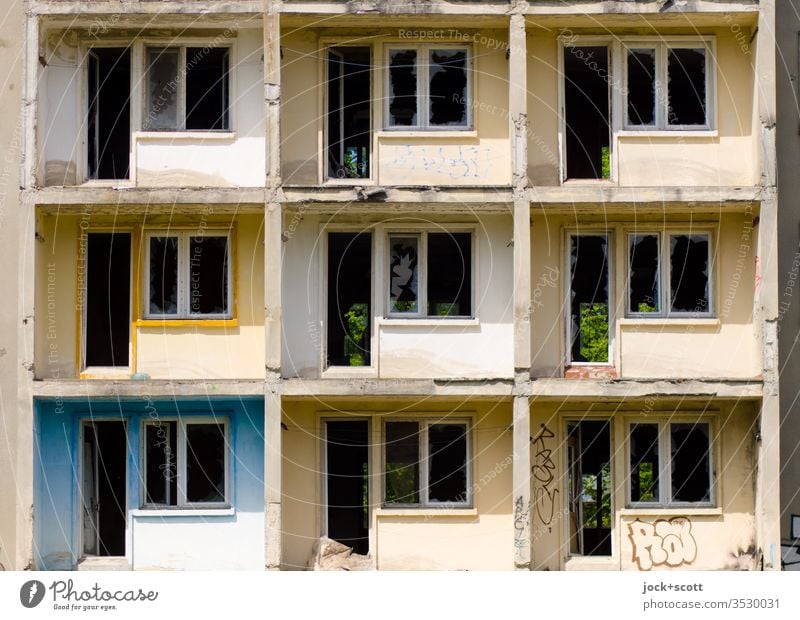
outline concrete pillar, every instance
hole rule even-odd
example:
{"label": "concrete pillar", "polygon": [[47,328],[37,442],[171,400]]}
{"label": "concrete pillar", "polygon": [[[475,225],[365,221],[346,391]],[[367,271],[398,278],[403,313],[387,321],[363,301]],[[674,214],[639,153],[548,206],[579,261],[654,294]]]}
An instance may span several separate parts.
{"label": "concrete pillar", "polygon": [[514,531],[514,569],[519,570],[530,570],[532,566],[532,549],[531,530],[532,524],[531,505],[531,467],[530,414],[529,399],[527,395],[513,397],[513,471]]}

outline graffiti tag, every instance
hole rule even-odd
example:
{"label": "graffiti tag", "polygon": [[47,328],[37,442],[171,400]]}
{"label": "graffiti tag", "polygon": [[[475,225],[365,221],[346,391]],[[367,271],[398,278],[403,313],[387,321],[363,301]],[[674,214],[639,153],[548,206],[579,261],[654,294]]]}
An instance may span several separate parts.
{"label": "graffiti tag", "polygon": [[652,523],[645,522],[638,519],[628,525],[629,531],[628,535],[633,547],[633,561],[637,563],[639,570],[648,571],[655,567],[665,565],[672,568],[678,567],[684,564],[692,564],[697,557],[697,546],[692,531],[692,523],[687,517],[676,517],[669,520],[657,520]]}
{"label": "graffiti tag", "polygon": [[532,472],[534,477],[534,502],[536,509],[536,513],[543,524],[548,525],[552,522],[559,490],[551,487],[555,477],[555,464],[552,458],[552,448],[548,446],[548,441],[556,436],[542,423],[542,429],[533,441],[536,450]]}

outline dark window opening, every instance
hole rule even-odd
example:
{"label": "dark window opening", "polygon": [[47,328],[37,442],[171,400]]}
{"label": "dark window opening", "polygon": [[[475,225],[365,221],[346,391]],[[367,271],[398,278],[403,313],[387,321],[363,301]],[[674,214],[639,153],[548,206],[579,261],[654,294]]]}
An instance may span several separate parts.
{"label": "dark window opening", "polygon": [[467,126],[467,52],[463,50],[430,49],[430,86],[429,90],[430,100],[430,125],[437,126]]}
{"label": "dark window opening", "polygon": [[627,105],[627,116],[629,125],[642,126],[651,126],[656,124],[655,112],[656,100],[656,49],[630,49],[627,56],[627,82],[628,86]]}
{"label": "dark window opening", "polygon": [[147,70],[147,98],[146,115],[144,121],[144,128],[149,131],[172,130],[178,130],[181,126],[181,120],[179,116],[179,103],[180,89],[179,78],[180,50],[176,48],[152,48],[147,50],[148,65]]}
{"label": "dark window opening", "polygon": [[127,233],[87,233],[86,295],[85,340],[85,366],[90,367],[129,367],[129,353],[131,314],[130,310],[131,294],[131,235]]}
{"label": "dark window opening", "polygon": [[649,424],[645,423],[632,425],[630,432],[630,456],[631,502],[660,502],[659,481],[659,424]]}
{"label": "dark window opening", "polygon": [[432,502],[463,503],[467,501],[467,427],[463,424],[433,424],[428,427],[429,467],[428,500]]}
{"label": "dark window opening", "polygon": [[145,504],[157,505],[177,506],[177,454],[177,422],[161,421],[145,425]]}
{"label": "dark window opening", "polygon": [[607,235],[581,235],[570,236],[570,257],[571,273],[570,302],[570,349],[572,362],[607,363],[609,359],[609,298],[608,239]]}
{"label": "dark window opening", "polygon": [[368,528],[369,524],[369,430],[367,421],[328,421],[326,428],[327,536],[352,548],[356,553],[367,554],[369,550]]}
{"label": "dark window opening", "polygon": [[327,360],[329,366],[370,366],[371,321],[372,233],[328,233],[328,309],[327,332]]}
{"label": "dark window opening", "polygon": [[710,446],[709,425],[704,423],[692,424],[672,423],[670,428],[672,473],[671,471],[672,501],[677,502],[711,502],[710,465]]}
{"label": "dark window opening", "polygon": [[472,316],[471,302],[471,274],[472,262],[471,251],[472,235],[468,233],[429,233],[427,237],[428,271],[427,294],[428,316]]}
{"label": "dark window opening", "polygon": [[186,438],[186,501],[192,503],[222,503],[226,501],[225,457],[227,445],[224,425],[215,423],[187,423],[185,428]]}
{"label": "dark window opening", "polygon": [[390,126],[418,126],[417,91],[417,50],[391,50],[390,55],[389,73],[390,79],[389,106]]}
{"label": "dark window opening", "polygon": [[178,315],[178,236],[154,236],[150,238],[149,287],[149,296],[150,302],[149,313],[153,315]]}
{"label": "dark window opening", "polygon": [[186,48],[186,129],[191,130],[229,130],[229,94],[228,90],[229,52],[228,48]]}
{"label": "dark window opening", "polygon": [[229,313],[228,287],[229,258],[228,253],[228,236],[201,236],[190,238],[189,279],[189,313],[193,315],[198,314],[216,314],[221,315]]}
{"label": "dark window opening", "polygon": [[131,133],[130,128],[131,56],[129,48],[92,48],[88,53],[88,106],[87,123],[88,179],[129,179],[130,145]]}
{"label": "dark window opening", "polygon": [[371,50],[367,47],[339,47],[328,50],[328,178],[369,178],[371,174],[370,164],[371,140]]}
{"label": "dark window opening", "polygon": [[566,179],[607,179],[611,177],[610,144],[609,52],[607,47],[570,47],[564,48],[564,73],[566,138]]}
{"label": "dark window opening", "polygon": [[674,235],[670,237],[671,271],[671,309],[674,312],[705,313],[710,311],[709,296],[709,235],[700,235]]}
{"label": "dark window opening", "polygon": [[393,236],[389,238],[390,252],[389,278],[390,294],[390,313],[397,313],[418,314],[420,310],[419,297],[419,236]]}
{"label": "dark window opening", "polygon": [[419,488],[420,458],[419,447],[419,422],[387,422],[385,428],[385,490],[384,503],[389,504],[416,504],[420,503]]}
{"label": "dark window opening", "polygon": [[638,234],[629,236],[629,313],[656,313],[660,311],[659,271],[659,237],[655,234]]}
{"label": "dark window opening", "polygon": [[668,50],[668,124],[672,126],[703,126],[707,125],[706,106],[706,48],[673,48]]}

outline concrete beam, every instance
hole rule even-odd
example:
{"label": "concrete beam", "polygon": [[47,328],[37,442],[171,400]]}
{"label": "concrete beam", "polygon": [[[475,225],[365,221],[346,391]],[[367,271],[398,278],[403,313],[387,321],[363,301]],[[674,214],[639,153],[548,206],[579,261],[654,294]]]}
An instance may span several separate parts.
{"label": "concrete beam", "polygon": [[623,399],[641,399],[651,397],[690,399],[757,400],[762,397],[762,383],[758,381],[735,381],[688,379],[684,380],[623,380],[554,379],[545,378],[531,380],[531,397],[542,400],[586,399],[592,401],[611,401]]}
{"label": "concrete beam", "polygon": [[759,5],[758,0],[676,0],[665,10],[665,0],[638,0],[634,2],[627,0],[579,0],[566,3],[561,0],[536,0],[528,3],[526,14],[539,16],[544,15],[605,15],[609,14],[663,16],[679,13],[711,13],[718,14],[748,12],[757,13]]}
{"label": "concrete beam", "polygon": [[181,380],[121,381],[63,379],[61,380],[42,380],[34,381],[32,387],[32,396],[38,399],[82,400],[90,398],[96,400],[113,400],[121,398],[140,398],[142,394],[147,394],[155,399],[179,398],[184,399],[200,399],[245,396],[262,396],[264,392],[264,379],[231,380]]}
{"label": "concrete beam", "polygon": [[595,185],[573,185],[567,184],[562,186],[546,187],[531,187],[529,194],[531,203],[545,208],[550,205],[590,204],[596,206],[600,204],[663,204],[694,203],[698,205],[719,205],[722,209],[731,204],[751,204],[761,199],[763,192],[759,186],[734,187],[702,186],[694,187],[679,186],[669,187],[627,187]]}
{"label": "concrete beam", "polygon": [[514,385],[512,380],[460,381],[441,381],[421,379],[302,379],[284,379],[281,390],[283,398],[322,398],[326,397],[353,398],[367,396],[386,398],[429,397],[476,399],[494,399],[511,397]]}
{"label": "concrete beam", "polygon": [[31,15],[62,15],[77,16],[106,15],[147,15],[186,14],[195,15],[199,14],[210,15],[261,14],[264,10],[263,0],[193,0],[189,3],[185,0],[160,0],[156,2],[122,2],[118,0],[28,0],[28,9]]}
{"label": "concrete beam", "polygon": [[283,0],[281,9],[282,13],[326,16],[344,14],[359,14],[423,15],[440,14],[455,15],[505,15],[509,8],[510,0],[487,0],[471,3],[442,0],[327,0],[323,1],[315,0]]}
{"label": "concrete beam", "polygon": [[221,208],[228,207],[234,212],[261,212],[264,207],[266,192],[265,188],[104,188],[87,186],[42,188],[26,191],[35,206],[54,207],[61,209],[77,208],[81,211],[87,205],[92,207],[93,213],[98,208],[115,208],[124,207],[128,210],[138,210],[149,212],[160,209],[170,212],[177,206],[205,208],[211,203]]}

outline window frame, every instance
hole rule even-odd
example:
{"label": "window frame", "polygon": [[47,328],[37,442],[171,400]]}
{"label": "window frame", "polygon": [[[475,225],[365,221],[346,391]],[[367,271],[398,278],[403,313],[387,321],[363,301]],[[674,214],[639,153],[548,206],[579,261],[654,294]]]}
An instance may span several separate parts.
{"label": "window frame", "polygon": [[[700,36],[659,39],[647,38],[623,38],[620,42],[623,84],[621,102],[622,129],[626,132],[638,133],[657,132],[714,132],[717,126],[716,99],[716,38],[712,36]],[[702,125],[669,125],[669,90],[668,57],[670,49],[698,49],[705,48],[705,101],[706,123]],[[654,124],[642,125],[630,124],[628,116],[628,95],[629,91],[628,70],[629,50],[655,49],[655,109]]]}
{"label": "window frame", "polygon": [[[446,41],[415,43],[393,42],[384,46],[384,76],[381,83],[384,89],[383,118],[381,129],[388,132],[468,132],[475,130],[472,106],[474,100],[473,89],[474,46],[470,44]],[[431,125],[430,120],[430,51],[435,49],[450,50],[464,50],[466,54],[465,70],[467,81],[465,88],[466,96],[466,123],[462,125]],[[390,105],[391,101],[391,52],[397,50],[413,50],[417,52],[416,69],[416,83],[417,125],[391,125]],[[420,62],[424,54],[424,60]]]}
{"label": "window frame", "polygon": [[[214,509],[227,510],[232,507],[232,460],[231,456],[232,446],[231,424],[228,416],[166,416],[155,420],[148,418],[142,420],[140,428],[140,453],[139,464],[141,474],[139,478],[140,494],[139,507],[144,510],[165,510],[165,511],[198,509],[203,510]],[[186,427],[199,424],[214,424],[222,426],[224,430],[224,500],[220,502],[191,502],[186,499],[187,461]],[[169,422],[176,422],[176,442],[177,449],[176,460],[176,490],[177,496],[175,505],[147,503],[147,483],[146,434],[148,426],[157,426]]]}
{"label": "window frame", "polygon": [[[715,272],[717,268],[715,259],[716,241],[713,229],[705,227],[695,228],[691,227],[687,229],[677,228],[647,229],[629,229],[625,231],[626,244],[625,249],[625,317],[636,319],[716,319],[715,286],[716,281]],[[704,235],[708,236],[708,311],[702,312],[672,311],[672,292],[671,285],[672,273],[670,241],[673,236],[684,236]],[[630,244],[633,236],[657,235],[658,239],[658,279],[660,308],[658,312],[630,312],[631,257],[630,252]]]}
{"label": "window frame", "polygon": [[[721,450],[719,446],[720,438],[717,432],[717,418],[713,415],[686,415],[682,414],[677,416],[637,417],[626,418],[624,422],[625,428],[625,496],[626,508],[638,510],[656,510],[704,508],[717,508],[719,504],[719,492],[717,488],[718,476],[717,458]],[[709,501],[688,502],[672,500],[672,457],[671,428],[673,424],[707,425],[709,446],[708,452],[709,474]],[[658,425],[658,452],[659,492],[658,501],[646,502],[640,501],[632,502],[631,431],[633,426],[647,424]]]}
{"label": "window frame", "polygon": [[[472,444],[474,440],[474,426],[472,417],[440,418],[425,416],[421,417],[398,417],[383,420],[381,428],[380,467],[380,508],[384,510],[403,509],[421,510],[428,509],[472,509],[474,505],[473,480],[473,466],[474,450]],[[465,476],[466,498],[464,502],[453,502],[433,501],[429,499],[430,450],[429,439],[429,427],[435,425],[462,425],[466,427],[465,435],[466,451]],[[386,439],[387,435],[386,426],[392,423],[418,423],[417,435],[419,459],[418,463],[419,471],[419,503],[386,503]]]}
{"label": "window frame", "polygon": [[[477,292],[477,256],[476,229],[473,225],[463,226],[448,226],[445,228],[440,227],[432,228],[386,228],[384,239],[386,252],[382,267],[385,279],[384,284],[385,288],[384,297],[385,309],[384,320],[401,319],[424,320],[474,320],[477,316],[476,308]],[[429,233],[450,235],[466,233],[470,235],[470,295],[471,315],[452,315],[442,316],[428,314],[428,237]],[[391,239],[396,237],[416,237],[418,241],[418,261],[417,312],[393,312],[391,296]]]}
{"label": "window frame", "polygon": [[[160,230],[156,229],[146,229],[143,236],[144,254],[142,273],[142,318],[146,321],[230,321],[236,319],[234,268],[234,254],[235,239],[234,228],[204,228],[192,231],[173,229]],[[202,314],[190,313],[190,295],[191,239],[196,238],[223,237],[227,238],[227,295],[228,313]],[[177,287],[178,307],[176,314],[155,314],[150,312],[150,241],[151,237],[178,237]]]}

